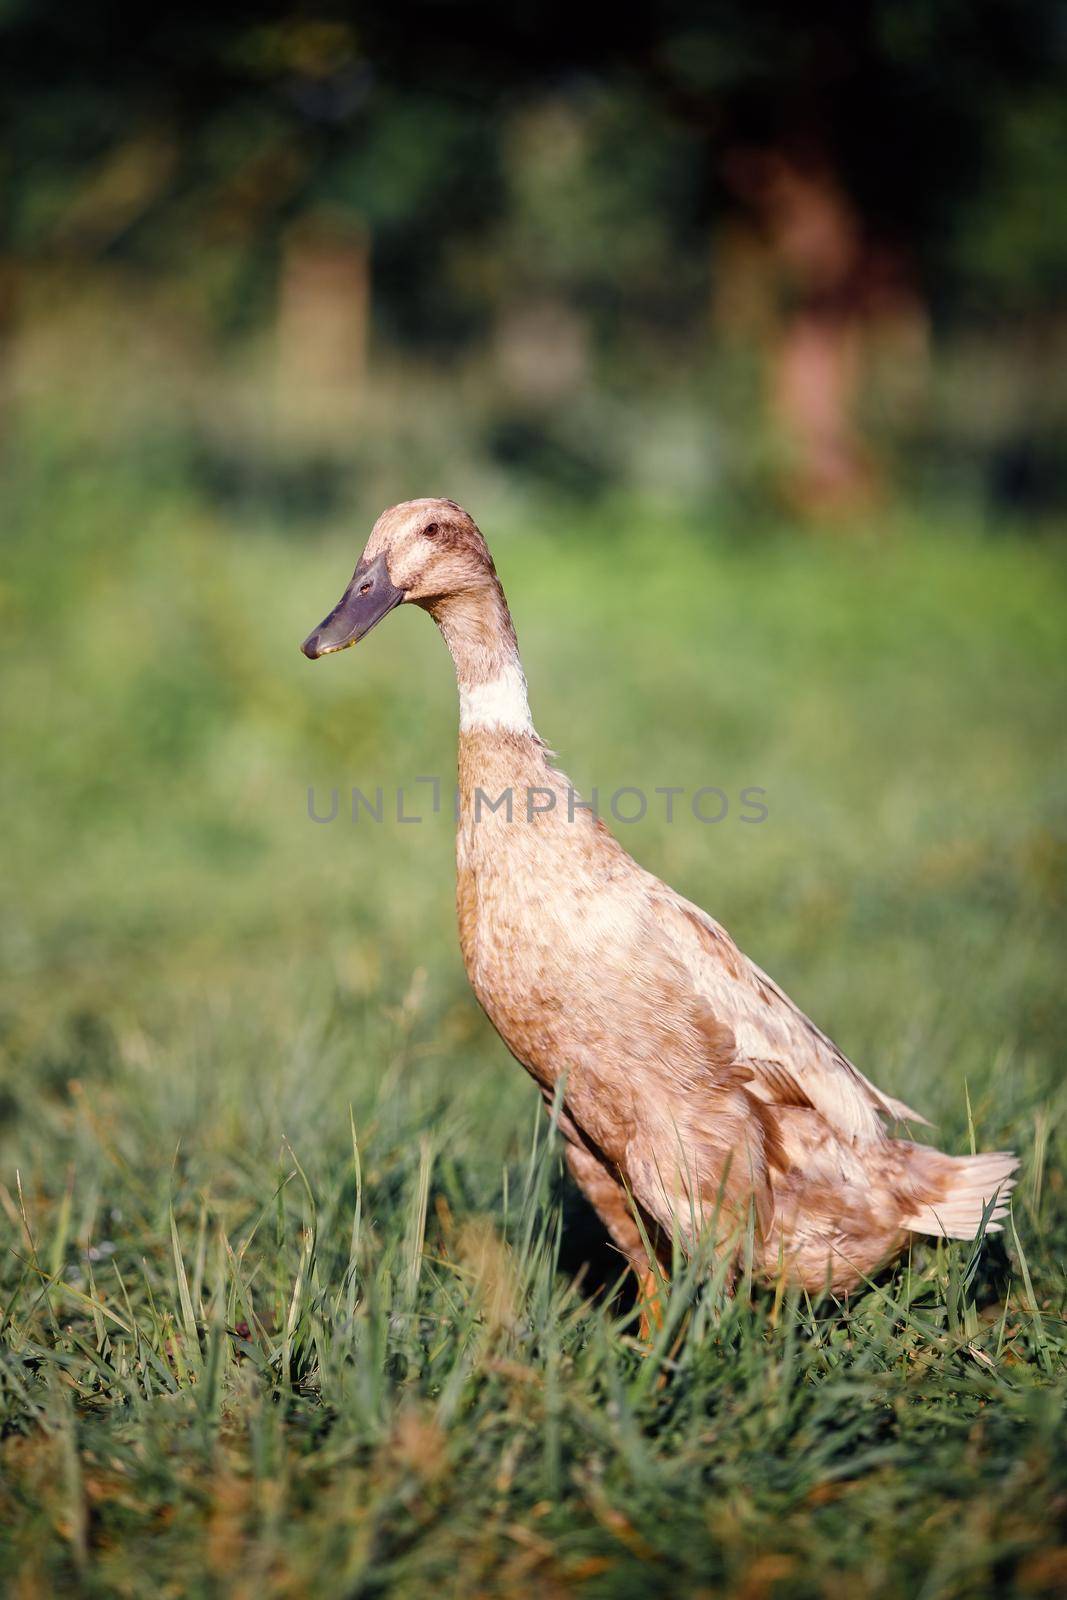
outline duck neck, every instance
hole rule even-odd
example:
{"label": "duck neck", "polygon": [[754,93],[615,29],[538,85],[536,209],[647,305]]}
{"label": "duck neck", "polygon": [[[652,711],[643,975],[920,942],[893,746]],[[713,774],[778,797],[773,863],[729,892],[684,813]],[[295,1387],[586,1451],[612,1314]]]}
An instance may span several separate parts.
{"label": "duck neck", "polygon": [[478,588],[443,597],[430,607],[455,663],[460,700],[460,734],[481,729],[536,737],[528,702],[526,682],[510,612],[500,582],[493,573],[491,581]]}

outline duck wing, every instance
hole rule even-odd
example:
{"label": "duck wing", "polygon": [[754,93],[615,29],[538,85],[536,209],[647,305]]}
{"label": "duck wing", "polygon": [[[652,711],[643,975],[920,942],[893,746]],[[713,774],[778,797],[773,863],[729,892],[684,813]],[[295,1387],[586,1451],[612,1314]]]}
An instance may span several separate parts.
{"label": "duck wing", "polygon": [[737,1059],[752,1071],[748,1090],[771,1105],[795,1105],[813,1107],[841,1134],[860,1144],[880,1142],[885,1136],[884,1119],[912,1121],[928,1125],[927,1119],[872,1084],[763,971],[743,954],[728,934],[712,917],[653,878],[648,888],[651,938],[668,943],[671,954],[688,974],[695,990],[719,1023],[733,1032]]}

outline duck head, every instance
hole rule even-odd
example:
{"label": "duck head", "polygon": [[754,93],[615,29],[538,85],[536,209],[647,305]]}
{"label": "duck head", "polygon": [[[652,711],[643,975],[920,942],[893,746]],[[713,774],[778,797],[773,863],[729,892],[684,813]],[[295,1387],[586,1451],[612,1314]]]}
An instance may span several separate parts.
{"label": "duck head", "polygon": [[446,499],[417,499],[395,505],[379,516],[352,577],[337,605],[300,645],[309,660],[342,650],[359,642],[389,612],[406,601],[417,604],[435,614],[452,599],[497,586],[496,572],[483,536],[469,515],[456,502]]}

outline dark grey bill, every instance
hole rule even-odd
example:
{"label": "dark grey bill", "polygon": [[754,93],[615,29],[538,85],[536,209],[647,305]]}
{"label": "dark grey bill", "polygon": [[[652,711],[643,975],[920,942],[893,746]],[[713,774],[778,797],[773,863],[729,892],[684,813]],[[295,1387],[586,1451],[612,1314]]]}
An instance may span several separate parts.
{"label": "dark grey bill", "polygon": [[384,552],[369,562],[361,560],[339,603],[300,646],[303,652],[310,660],[343,649],[358,642],[390,611],[403,601],[405,593],[390,582]]}

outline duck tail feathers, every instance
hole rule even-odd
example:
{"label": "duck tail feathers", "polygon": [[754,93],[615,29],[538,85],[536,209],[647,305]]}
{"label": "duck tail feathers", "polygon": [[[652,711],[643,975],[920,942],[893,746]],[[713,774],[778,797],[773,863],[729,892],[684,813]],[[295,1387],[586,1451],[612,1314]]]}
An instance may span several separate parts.
{"label": "duck tail feathers", "polygon": [[953,1157],[935,1150],[914,1146],[915,1164],[920,1170],[923,1194],[931,1196],[902,1218],[901,1226],[909,1231],[947,1238],[973,1240],[982,1231],[989,1233],[999,1232],[1015,1182],[1018,1159],[1012,1152],[990,1152],[974,1156]]}

